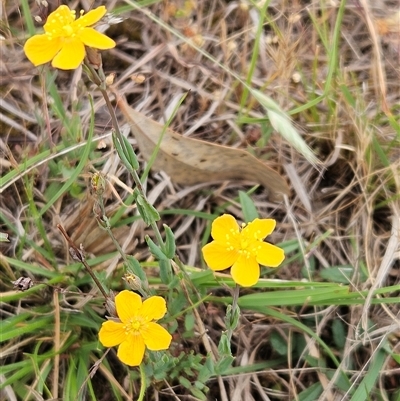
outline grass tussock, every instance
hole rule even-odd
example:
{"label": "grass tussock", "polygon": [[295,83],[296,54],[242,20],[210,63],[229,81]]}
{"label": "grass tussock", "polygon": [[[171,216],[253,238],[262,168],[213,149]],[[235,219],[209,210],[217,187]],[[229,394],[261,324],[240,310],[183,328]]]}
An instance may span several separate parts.
{"label": "grass tussock", "polygon": [[[4,2],[0,30],[0,167],[0,232],[8,234],[10,242],[0,242],[0,359],[0,400],[136,400],[147,385],[145,400],[353,400],[399,400],[400,365],[399,275],[400,213],[400,18],[398,1],[298,2],[190,1],[102,2],[116,18],[105,27],[118,46],[101,54],[106,75],[115,73],[113,88],[137,110],[156,121],[165,124],[182,135],[250,152],[284,177],[291,189],[291,195],[278,202],[262,187],[239,181],[178,185],[163,172],[150,171],[143,185],[147,198],[162,217],[154,226],[146,224],[139,214],[135,180],[118,156],[112,138],[112,122],[103,96],[82,67],[72,71],[54,70],[49,64],[35,69],[22,52],[26,39],[38,31],[59,2]],[[106,314],[104,300],[84,268],[68,251],[68,244],[57,228],[60,223],[76,245],[83,244],[86,260],[103,286],[116,293],[128,287],[124,279],[134,256],[145,273],[142,282],[167,300],[168,313],[162,323],[174,337],[169,351],[147,354],[141,370],[121,364],[113,347],[109,351],[98,342],[98,332]],[[262,269],[259,284],[236,293],[234,282],[226,271],[213,274],[202,260],[201,247],[210,241],[211,220],[226,212],[244,222],[256,217],[276,219],[278,225],[268,240],[284,249],[287,257],[279,269]],[[173,231],[175,244],[170,276],[159,275],[165,266],[155,255],[148,238],[157,243],[157,229],[168,246],[168,234],[163,223]],[[136,151],[138,146],[109,92],[123,134]],[[12,282],[22,276],[33,280],[33,287],[23,292],[13,289]],[[98,198],[92,184],[95,172],[105,177],[104,191]],[[240,308],[240,316],[226,318],[236,301]],[[87,10],[91,4],[82,0],[69,7]],[[139,177],[147,166],[139,151]]]}

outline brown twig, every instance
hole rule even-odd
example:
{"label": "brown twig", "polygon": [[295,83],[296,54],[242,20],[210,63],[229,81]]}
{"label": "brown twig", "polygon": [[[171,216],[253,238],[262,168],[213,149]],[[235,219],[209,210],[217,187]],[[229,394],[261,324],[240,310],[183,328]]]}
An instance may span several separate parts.
{"label": "brown twig", "polygon": [[57,228],[59,229],[69,245],[69,251],[73,259],[81,262],[96,284],[100,291],[103,295],[105,297],[106,301],[110,298],[99,281],[90,267],[87,263],[84,255],[82,245],[79,249],[66,232],[64,228],[59,224],[57,224]]}

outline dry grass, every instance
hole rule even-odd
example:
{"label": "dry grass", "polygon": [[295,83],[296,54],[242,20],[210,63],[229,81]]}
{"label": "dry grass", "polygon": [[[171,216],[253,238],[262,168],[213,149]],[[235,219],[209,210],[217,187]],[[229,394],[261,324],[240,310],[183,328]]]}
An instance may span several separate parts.
{"label": "dry grass", "polygon": [[[246,148],[285,176],[293,191],[287,202],[273,203],[261,186],[251,195],[261,217],[271,216],[278,221],[278,228],[271,240],[276,243],[298,239],[304,254],[279,270],[273,278],[322,281],[330,268],[351,266],[350,288],[355,292],[394,285],[399,282],[400,184],[400,68],[399,1],[347,1],[335,60],[332,45],[339,2],[270,1],[267,21],[260,38],[258,59],[252,64],[257,14],[252,5],[237,1],[182,1],[158,2],[146,9],[185,38],[179,38],[139,10],[126,11],[125,2],[105,1],[107,8],[120,10],[124,21],[110,27],[107,33],[119,43],[115,49],[103,53],[104,71],[116,73],[115,87],[137,110],[164,123],[182,94],[190,90],[171,127],[184,135],[234,147]],[[55,225],[61,223],[78,243],[82,242],[89,254],[97,257],[114,251],[113,243],[93,218],[87,177],[92,167],[106,174],[110,185],[105,196],[110,217],[123,207],[133,185],[112,147],[108,114],[101,97],[80,68],[73,72],[45,72],[48,80],[54,77],[68,121],[80,117],[81,129],[67,133],[42,78],[26,59],[22,50],[25,29],[18,2],[2,4],[1,82],[0,163],[3,176],[14,168],[18,173],[15,180],[4,182],[0,200],[2,231],[10,233],[12,243],[0,245],[3,255],[54,271],[71,262]],[[268,360],[278,361],[272,368],[250,371],[240,370],[222,380],[210,381],[210,400],[292,400],[317,381],[323,385],[322,401],[351,399],[332,380],[331,367],[312,338],[285,322],[254,312],[245,313],[232,343],[237,368]],[[398,303],[374,305],[367,296],[364,305],[288,308],[280,311],[314,325],[314,331],[333,349],[356,389],[382,339],[387,339],[394,353],[399,354],[400,323]],[[249,189],[239,182],[190,187],[178,186],[162,173],[151,173],[146,186],[149,198],[176,235],[178,256],[189,266],[201,266],[200,247],[208,221],[189,211],[213,213],[220,208],[242,219],[241,206],[237,199],[238,190]],[[259,88],[287,111],[306,106],[291,117],[321,162],[317,170],[267,123],[259,124],[250,120],[266,116],[254,98],[245,96],[244,87],[227,70],[232,71],[255,88]],[[99,149],[75,182],[41,217],[37,214],[48,202],[52,186],[65,182],[79,161],[74,147],[85,142],[91,112],[88,95],[94,98]],[[127,207],[124,212],[127,224],[121,224],[113,230],[123,249],[145,262],[151,257],[143,239],[150,231],[139,221],[133,221],[134,207]],[[388,355],[371,400],[396,399],[400,374],[400,366]],[[198,310],[213,347],[224,327],[224,309],[210,303]],[[191,399],[184,388],[171,382],[149,388],[148,399]],[[95,266],[98,272],[105,270],[109,276],[120,277],[120,259],[115,257]],[[1,292],[10,291],[10,280],[16,279],[5,259],[1,263]],[[181,350],[205,351],[200,336],[182,341]],[[341,321],[346,340],[341,349],[335,342],[335,321]],[[55,253],[55,265],[32,246],[46,249],[46,240]],[[50,147],[49,155],[28,168],[23,164]],[[61,157],[54,147],[62,142],[68,150]],[[90,4],[84,0],[68,6],[87,9]],[[194,44],[213,56],[210,60],[190,45]],[[280,355],[279,343],[284,342],[290,350]],[[4,317],[15,310],[10,306],[3,309]],[[38,15],[37,5],[31,2],[32,14]],[[297,343],[305,349],[289,352]],[[10,399],[4,389],[0,399]],[[225,289],[219,289],[215,295],[225,295]],[[105,398],[109,390],[102,384]],[[48,3],[53,10],[57,1]]]}

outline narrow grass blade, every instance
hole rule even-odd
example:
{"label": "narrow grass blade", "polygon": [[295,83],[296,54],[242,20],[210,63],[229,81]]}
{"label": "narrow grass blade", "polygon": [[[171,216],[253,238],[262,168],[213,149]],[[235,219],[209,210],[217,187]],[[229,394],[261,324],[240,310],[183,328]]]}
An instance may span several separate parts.
{"label": "narrow grass blade", "polygon": [[350,400],[351,401],[364,401],[369,399],[373,399],[371,391],[374,387],[375,383],[378,379],[383,366],[387,355],[383,348],[379,348],[376,352],[370,364],[368,372],[357,388]]}
{"label": "narrow grass blade", "polygon": [[319,163],[318,159],[294,127],[290,119],[277,103],[257,89],[250,89],[251,93],[264,108],[266,111],[271,124],[277,132],[281,135],[300,153],[311,163],[315,166]]}

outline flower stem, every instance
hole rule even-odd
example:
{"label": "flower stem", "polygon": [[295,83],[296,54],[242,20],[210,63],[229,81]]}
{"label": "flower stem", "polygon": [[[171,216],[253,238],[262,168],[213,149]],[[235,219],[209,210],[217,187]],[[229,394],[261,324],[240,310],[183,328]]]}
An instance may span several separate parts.
{"label": "flower stem", "polygon": [[146,389],[146,376],[144,367],[142,363],[139,365],[141,381],[141,386],[139,396],[137,401],[143,401]]}
{"label": "flower stem", "polygon": [[126,265],[128,265],[128,261],[126,255],[111,230],[110,222],[106,214],[104,203],[102,196],[97,196],[98,205],[99,205],[101,212],[101,216],[96,215],[96,218],[100,226],[107,231],[107,233],[116,247],[118,251],[123,259]]}
{"label": "flower stem", "polygon": [[236,329],[238,321],[239,316],[237,308],[238,308],[238,300],[240,288],[237,284],[233,290],[232,306],[231,313],[231,317],[232,321],[230,323],[228,327],[227,334],[228,340],[230,341],[234,330]]}
{"label": "flower stem", "polygon": [[[105,101],[107,107],[109,111],[113,128],[118,139],[120,143],[126,154],[128,154],[125,143],[123,140],[122,136],[116,116],[115,112],[107,92],[105,88],[106,88],[105,80],[99,77],[105,75],[102,71],[102,67],[100,67],[101,72],[100,76],[90,63],[85,59],[85,64],[88,68],[90,72],[90,77],[93,82],[97,85]],[[137,188],[145,200],[148,201],[142,185],[140,178],[135,170],[132,168],[128,170],[131,174]],[[156,223],[157,222],[151,222],[150,225],[154,232],[160,247],[163,251],[165,249],[165,245],[163,241],[162,236]]]}

